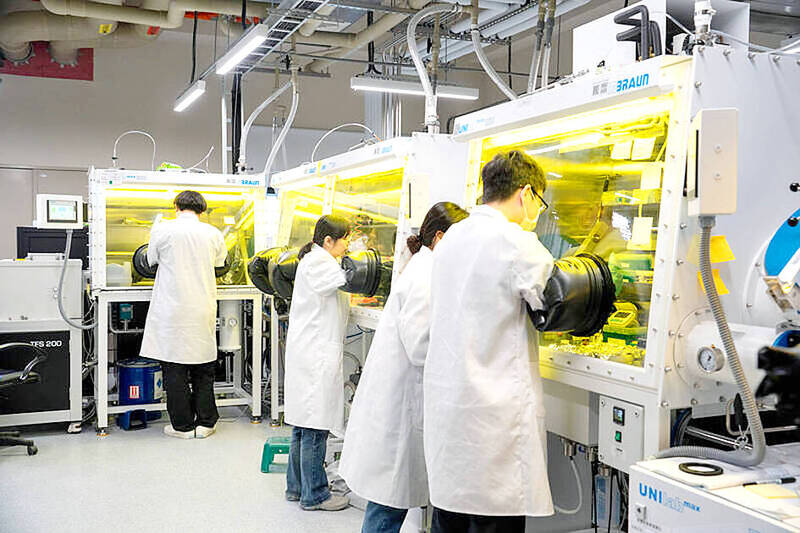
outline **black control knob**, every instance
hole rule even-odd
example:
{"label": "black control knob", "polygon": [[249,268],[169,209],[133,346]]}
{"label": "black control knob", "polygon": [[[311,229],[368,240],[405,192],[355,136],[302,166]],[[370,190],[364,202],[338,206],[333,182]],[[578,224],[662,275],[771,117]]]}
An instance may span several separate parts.
{"label": "black control knob", "polygon": [[790,189],[792,192],[796,192],[800,191],[800,183],[796,182],[790,184]]}
{"label": "black control knob", "polygon": [[800,221],[798,218],[793,216],[788,219],[787,222],[790,227],[796,227]]}

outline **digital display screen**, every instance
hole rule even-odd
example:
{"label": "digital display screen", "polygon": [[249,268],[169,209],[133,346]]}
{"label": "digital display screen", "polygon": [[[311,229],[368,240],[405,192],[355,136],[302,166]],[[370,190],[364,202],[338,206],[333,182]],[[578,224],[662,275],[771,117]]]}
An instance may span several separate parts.
{"label": "digital display screen", "polygon": [[67,200],[47,200],[47,221],[49,222],[78,223],[78,202]]}
{"label": "digital display screen", "polygon": [[613,407],[613,422],[620,425],[625,425],[625,409],[617,407]]}

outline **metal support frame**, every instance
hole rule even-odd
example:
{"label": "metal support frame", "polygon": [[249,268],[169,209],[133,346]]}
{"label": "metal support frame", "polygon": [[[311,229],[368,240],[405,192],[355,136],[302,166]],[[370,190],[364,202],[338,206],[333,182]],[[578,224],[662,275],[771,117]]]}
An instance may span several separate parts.
{"label": "metal support frame", "polygon": [[[108,426],[109,415],[122,413],[134,409],[143,409],[149,411],[166,411],[166,402],[131,406],[111,406],[109,402],[116,400],[116,395],[108,394],[108,353],[109,305],[114,302],[135,302],[150,301],[152,292],[148,289],[127,290],[99,291],[97,295],[97,318],[96,339],[95,394],[97,409],[97,427],[99,432],[103,432]],[[217,399],[217,406],[250,406],[253,419],[259,419],[261,415],[262,353],[261,314],[257,311],[261,310],[261,294],[257,289],[248,287],[235,287],[217,289],[216,301],[233,300],[251,301],[254,307],[251,324],[252,330],[252,390],[249,394],[243,387],[243,356],[241,350],[234,360],[234,383],[215,386],[215,394],[235,395],[235,398]]]}
{"label": "metal support frame", "polygon": [[279,370],[281,359],[283,355],[280,349],[279,333],[281,316],[280,318],[274,304],[274,297],[268,296],[270,308],[270,359],[271,363],[270,368],[270,416],[272,425],[280,425],[280,413],[284,411],[284,406],[279,404],[280,400],[280,394],[281,378]]}
{"label": "metal support frame", "polygon": [[[338,58],[328,57],[312,54],[308,54],[296,52],[286,52],[282,55],[287,55],[297,57],[315,59],[323,59],[338,62],[343,62],[357,64],[394,67],[414,69],[413,63],[399,62],[373,61],[349,58]],[[443,71],[483,72],[483,68],[471,67],[458,67],[450,63],[439,65],[439,69]],[[499,74],[528,77],[529,73],[509,71],[505,70],[496,72]],[[324,76],[329,78],[329,75]]]}

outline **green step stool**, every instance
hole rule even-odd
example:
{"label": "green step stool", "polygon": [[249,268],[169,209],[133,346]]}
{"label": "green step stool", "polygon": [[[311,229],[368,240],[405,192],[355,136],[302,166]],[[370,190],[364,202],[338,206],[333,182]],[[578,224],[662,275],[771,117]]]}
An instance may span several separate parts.
{"label": "green step stool", "polygon": [[286,472],[287,468],[287,464],[274,464],[273,462],[275,455],[282,454],[288,454],[290,449],[291,441],[291,437],[269,437],[265,443],[262,454],[261,473],[275,473]]}

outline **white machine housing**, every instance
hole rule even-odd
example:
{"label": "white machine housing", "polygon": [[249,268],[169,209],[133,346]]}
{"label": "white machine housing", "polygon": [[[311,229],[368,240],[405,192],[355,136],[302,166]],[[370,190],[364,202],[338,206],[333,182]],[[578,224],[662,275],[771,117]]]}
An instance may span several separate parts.
{"label": "white machine housing", "polygon": [[[0,345],[11,340],[31,343],[43,349],[48,355],[48,360],[36,370],[42,374],[43,383],[34,387],[58,387],[66,385],[68,397],[60,409],[32,410],[0,415],[0,427],[9,426],[58,422],[80,423],[82,415],[81,400],[82,332],[69,326],[62,318],[57,308],[57,291],[59,279],[64,262],[57,254],[38,254],[25,260],[0,260]],[[64,311],[70,319],[80,322],[83,313],[81,260],[72,258],[67,264],[64,278],[63,295]],[[21,387],[18,392],[25,395],[25,390]],[[36,402],[42,398],[31,398]],[[68,358],[60,362],[59,358]]]}
{"label": "white machine housing", "polygon": [[[150,301],[153,286],[143,281],[132,283],[130,262],[137,247],[148,242],[151,224],[160,216],[172,217],[173,198],[184,189],[201,192],[210,208],[200,219],[221,218],[214,210],[227,214],[217,226],[223,233],[227,246],[240,248],[243,261],[238,267],[242,281],[227,285],[218,279],[216,297],[220,311],[220,350],[233,352],[233,383],[215,386],[215,393],[228,396],[217,400],[217,406],[248,405],[255,420],[261,417],[262,330],[261,325],[262,293],[251,284],[246,274],[248,254],[258,252],[267,246],[267,232],[266,187],[263,178],[251,175],[210,174],[180,171],[147,171],[116,169],[97,169],[92,167],[89,172],[89,197],[91,294],[97,303],[97,361],[96,373],[97,427],[108,427],[109,416],[130,410],[129,406],[112,405],[115,398],[108,391],[110,306],[119,303]],[[246,325],[252,330],[252,343],[245,347],[241,337],[243,323],[243,301],[252,305],[252,323]],[[245,352],[252,355],[252,390],[248,391],[243,386]],[[111,270],[109,257],[128,267],[118,279],[111,279],[107,274],[121,270]],[[238,232],[249,231],[252,218],[252,250],[237,241]],[[107,218],[107,208],[110,204],[119,210],[131,208],[111,222]],[[166,409],[166,403],[140,405],[141,409],[156,411]],[[118,251],[109,254],[112,241]],[[109,227],[116,228],[112,236]],[[116,204],[109,203],[114,196]]]}
{"label": "white machine housing", "polygon": [[[689,336],[694,328],[711,319],[699,280],[697,253],[699,229],[697,219],[688,215],[689,203],[684,193],[689,135],[693,121],[703,110],[725,108],[738,110],[737,168],[736,214],[717,217],[714,235],[725,236],[735,259],[713,264],[717,276],[724,284],[722,301],[729,322],[746,327],[768,343],[781,319],[780,311],[768,297],[760,272],[763,250],[774,230],[796,209],[797,199],[787,191],[800,165],[800,153],[796,149],[797,125],[800,120],[800,101],[785,96],[791,88],[800,86],[800,63],[723,47],[696,47],[694,56],[663,56],[612,69],[595,69],[564,84],[458,118],[455,123],[456,140],[470,143],[470,165],[467,187],[471,206],[477,201],[480,170],[487,161],[482,156],[483,146],[520,145],[529,131],[551,131],[579,121],[599,125],[600,116],[622,117],[665,98],[670,98],[668,130],[660,164],[662,171],[660,203],[658,226],[649,229],[657,235],[645,353],[640,365],[625,364],[541,346],[539,364],[542,375],[550,380],[643,407],[644,416],[642,458],[669,446],[671,413],[672,409],[723,404],[737,392],[725,367],[714,373],[693,372],[688,366],[697,359],[698,336]],[[751,350],[740,352],[746,366],[755,368],[756,354]],[[554,418],[576,418],[563,405]],[[708,345],[720,342],[709,330]],[[551,183],[557,183],[558,176],[550,176]],[[613,421],[599,420],[601,426]]]}
{"label": "white machine housing", "polygon": [[679,464],[692,460],[684,458],[659,459],[641,462],[631,468],[629,503],[629,531],[637,533],[696,532],[711,533],[772,533],[800,531],[800,484],[796,481],[777,486],[770,484],[770,490],[781,494],[764,494],[755,487],[743,486],[743,483],[761,482],[766,483],[783,478],[800,476],[800,448],[796,443],[771,447],[763,464],[754,468],[738,467],[715,461],[709,461],[723,470],[721,475],[706,477],[694,476],[680,471]]}

